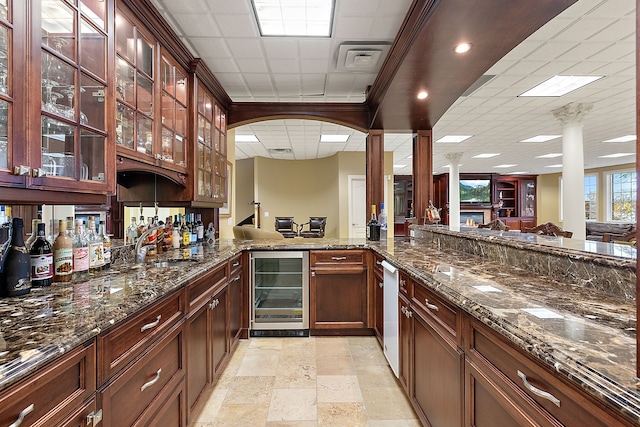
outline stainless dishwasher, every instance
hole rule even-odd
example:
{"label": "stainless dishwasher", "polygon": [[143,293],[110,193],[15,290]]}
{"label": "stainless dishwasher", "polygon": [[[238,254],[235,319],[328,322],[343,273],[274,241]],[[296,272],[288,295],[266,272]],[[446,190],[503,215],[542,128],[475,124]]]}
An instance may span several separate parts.
{"label": "stainless dishwasher", "polygon": [[256,251],[251,253],[251,315],[250,336],[308,336],[309,324],[309,264],[307,251]]}

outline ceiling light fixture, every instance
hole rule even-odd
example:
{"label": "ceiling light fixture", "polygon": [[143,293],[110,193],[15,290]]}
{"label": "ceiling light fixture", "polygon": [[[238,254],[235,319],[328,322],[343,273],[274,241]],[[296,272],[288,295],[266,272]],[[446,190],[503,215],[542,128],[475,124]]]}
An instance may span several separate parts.
{"label": "ceiling light fixture", "polygon": [[466,140],[467,139],[472,137],[474,135],[446,135],[441,138],[435,141],[437,143],[459,143]]}
{"label": "ceiling light fixture", "polygon": [[335,0],[302,0],[294,2],[285,2],[278,0],[251,0],[255,12],[261,36],[287,36],[310,37],[330,37],[335,6]]}
{"label": "ceiling light fixture", "polygon": [[633,156],[636,154],[634,153],[616,153],[612,154],[600,156],[597,157],[601,158],[616,158],[629,156]]}
{"label": "ceiling light fixture", "polygon": [[549,153],[547,154],[534,157],[537,158],[552,158],[561,157],[562,155],[562,153]]}
{"label": "ceiling light fixture", "polygon": [[320,140],[320,142],[341,143],[345,143],[349,139],[349,135],[341,135],[335,134],[337,135],[327,134],[322,134]]}
{"label": "ceiling light fixture", "polygon": [[528,143],[537,143],[544,142],[562,137],[562,135],[538,135],[533,137],[519,141],[519,142]]}
{"label": "ceiling light fixture", "polygon": [[501,154],[502,153],[480,153],[482,154],[477,154],[479,155],[472,156],[472,158],[490,158],[495,157]]}
{"label": "ceiling light fixture", "polygon": [[396,168],[403,168],[407,166],[407,165],[394,164],[393,167]]}
{"label": "ceiling light fixture", "polygon": [[468,52],[470,50],[472,45],[469,43],[464,42],[459,44],[454,48],[454,52],[460,54]]}
{"label": "ceiling light fixture", "polygon": [[417,98],[423,100],[421,99],[426,99],[428,96],[428,92],[424,91],[418,93]]}
{"label": "ceiling light fixture", "polygon": [[518,165],[516,164],[500,164],[502,165],[497,165],[493,167],[495,168],[508,168],[513,167]]}
{"label": "ceiling light fixture", "polygon": [[600,79],[605,76],[568,76],[556,75],[519,95],[521,97],[559,97],[595,81]]}
{"label": "ceiling light fixture", "polygon": [[548,165],[544,167],[551,168],[561,168],[564,166],[561,164],[554,164],[552,165]]}
{"label": "ceiling light fixture", "polygon": [[624,136],[607,140],[602,141],[604,142],[629,142],[634,141],[637,139],[636,135],[627,135],[625,136]]}
{"label": "ceiling light fixture", "polygon": [[253,134],[242,134],[240,135],[236,134],[235,137],[235,142],[245,142],[250,143],[255,142],[259,142],[258,138]]}

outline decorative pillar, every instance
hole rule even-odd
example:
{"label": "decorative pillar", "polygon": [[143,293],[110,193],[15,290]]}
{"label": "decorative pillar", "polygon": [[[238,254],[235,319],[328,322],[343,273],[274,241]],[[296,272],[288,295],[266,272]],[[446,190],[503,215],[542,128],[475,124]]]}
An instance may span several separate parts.
{"label": "decorative pillar", "polygon": [[413,142],[413,180],[412,184],[413,212],[416,219],[416,223],[423,224],[425,214],[429,201],[433,199],[433,155],[432,130],[418,130]]}
{"label": "decorative pillar", "polygon": [[365,211],[367,215],[364,222],[365,224],[369,221],[371,212],[371,206],[376,205],[377,209],[376,213],[380,214],[380,207],[384,200],[384,130],[373,129],[368,132],[366,143],[366,201],[367,205]]}
{"label": "decorative pillar", "polygon": [[445,154],[447,159],[448,159],[450,168],[449,169],[449,198],[448,202],[449,206],[449,230],[460,231],[460,203],[459,180],[459,163],[462,157],[463,153],[459,152]]}
{"label": "decorative pillar", "polygon": [[583,129],[582,120],[593,107],[592,103],[571,103],[552,111],[553,115],[563,124],[563,139],[562,146],[563,160],[562,183],[562,201],[563,229],[573,232],[573,238],[585,240],[586,236],[585,221],[584,188],[584,170]]}

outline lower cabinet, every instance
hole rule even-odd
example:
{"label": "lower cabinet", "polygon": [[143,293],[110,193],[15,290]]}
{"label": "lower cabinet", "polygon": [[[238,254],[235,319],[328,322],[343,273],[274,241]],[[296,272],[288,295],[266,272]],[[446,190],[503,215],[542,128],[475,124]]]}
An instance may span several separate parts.
{"label": "lower cabinet", "polygon": [[69,416],[59,425],[62,427],[90,427],[99,426],[102,419],[102,411],[97,409],[96,400],[92,398]]}
{"label": "lower cabinet", "polygon": [[399,312],[398,316],[399,324],[399,373],[398,371],[399,380],[408,396],[410,389],[410,372],[412,360],[411,356],[413,351],[412,344],[412,325],[411,318],[412,314],[410,310],[410,302],[404,295],[400,294],[399,297],[398,308]]}
{"label": "lower cabinet", "polygon": [[382,344],[384,335],[384,279],[382,274],[375,268],[373,276],[374,278],[374,285],[373,283],[374,291],[373,293],[374,297],[374,322],[373,326],[374,332],[379,342]]}
{"label": "lower cabinet", "polygon": [[248,300],[244,297],[246,288],[245,281],[245,275],[243,271],[242,254],[241,254],[229,261],[229,288],[228,292],[229,304],[229,321],[230,343],[230,348],[233,349],[243,334],[243,314],[245,311],[245,306],[248,306]]}
{"label": "lower cabinet", "polygon": [[215,382],[221,373],[229,353],[228,315],[229,311],[228,286],[226,285],[216,291],[213,296],[210,304],[211,314],[211,320],[210,324],[211,330],[210,336],[212,360],[213,377]]}

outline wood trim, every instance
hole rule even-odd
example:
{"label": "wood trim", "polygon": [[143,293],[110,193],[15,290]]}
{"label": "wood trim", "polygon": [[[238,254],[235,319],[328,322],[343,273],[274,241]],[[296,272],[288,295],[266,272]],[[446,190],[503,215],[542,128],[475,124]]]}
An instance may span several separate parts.
{"label": "wood trim", "polygon": [[231,105],[228,112],[227,127],[231,128],[264,120],[283,119],[300,119],[319,120],[346,126],[365,133],[369,130],[369,109],[365,103],[334,103],[274,102],[238,102]]}
{"label": "wood trim", "polygon": [[413,208],[414,216],[422,224],[422,219],[429,204],[429,201],[433,199],[433,153],[432,130],[419,130],[414,138],[413,145]]}
{"label": "wood trim", "polygon": [[191,62],[188,68],[192,73],[197,75],[198,80],[202,82],[216,100],[227,110],[229,110],[233,103],[230,97],[208,67],[206,65],[200,58],[194,58]]}
{"label": "wood trim", "polygon": [[[367,205],[366,213],[370,213],[369,209],[374,204],[380,210],[381,203],[384,202],[384,131],[379,129],[371,130],[367,136],[366,145],[366,199]],[[370,219],[365,218],[365,223]],[[379,210],[375,211],[379,215]]]}

